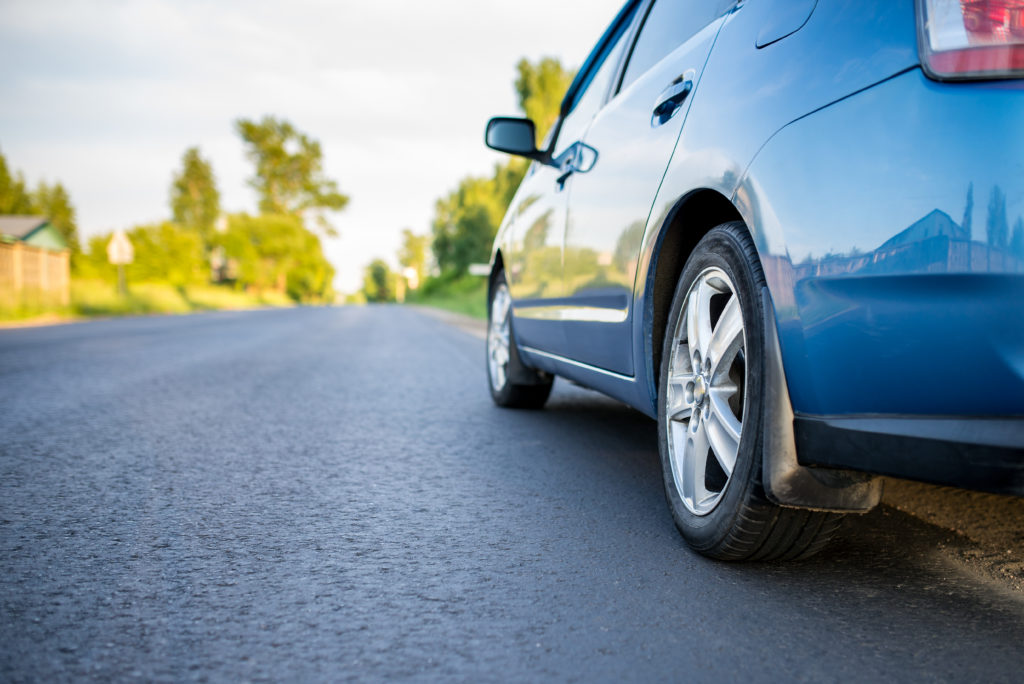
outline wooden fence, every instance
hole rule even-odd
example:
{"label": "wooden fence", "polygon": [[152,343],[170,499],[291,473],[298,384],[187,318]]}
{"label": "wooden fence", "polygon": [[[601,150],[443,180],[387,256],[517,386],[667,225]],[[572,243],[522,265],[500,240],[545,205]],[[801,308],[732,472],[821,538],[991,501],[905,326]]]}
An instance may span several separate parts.
{"label": "wooden fence", "polygon": [[0,307],[6,308],[67,306],[70,302],[69,250],[53,251],[16,242],[11,244],[0,242]]}

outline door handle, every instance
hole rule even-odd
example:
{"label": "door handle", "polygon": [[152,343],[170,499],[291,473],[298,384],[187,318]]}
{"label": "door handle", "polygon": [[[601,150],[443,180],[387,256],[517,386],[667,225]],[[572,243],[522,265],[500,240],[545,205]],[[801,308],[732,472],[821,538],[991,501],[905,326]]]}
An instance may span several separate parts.
{"label": "door handle", "polygon": [[652,126],[658,126],[664,124],[680,110],[682,104],[693,88],[694,70],[690,70],[678,77],[660,94],[655,102],[652,115]]}

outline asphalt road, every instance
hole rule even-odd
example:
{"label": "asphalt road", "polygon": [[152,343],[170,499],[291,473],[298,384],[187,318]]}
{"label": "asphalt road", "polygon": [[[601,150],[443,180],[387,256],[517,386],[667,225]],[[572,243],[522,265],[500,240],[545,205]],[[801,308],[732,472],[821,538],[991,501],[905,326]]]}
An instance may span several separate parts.
{"label": "asphalt road", "polygon": [[663,502],[653,422],[616,402],[561,382],[544,412],[501,411],[487,398],[481,341],[422,313],[396,307],[266,311],[101,321],[46,328],[0,331],[0,680],[290,681],[393,680],[516,681],[1020,681],[1024,660],[1024,598],[970,571],[946,553],[957,538],[888,507],[849,522],[843,539],[814,560],[796,564],[733,565],[705,561],[682,545]]}

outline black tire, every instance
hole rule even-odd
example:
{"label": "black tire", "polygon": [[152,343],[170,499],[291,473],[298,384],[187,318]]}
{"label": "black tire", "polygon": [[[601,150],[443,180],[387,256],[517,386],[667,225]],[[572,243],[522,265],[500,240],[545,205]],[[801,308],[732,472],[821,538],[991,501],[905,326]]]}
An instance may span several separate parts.
{"label": "black tire", "polygon": [[[498,406],[510,408],[541,409],[546,402],[551,392],[554,376],[528,367],[521,360],[515,340],[510,307],[506,307],[503,320],[492,320],[495,316],[495,302],[502,292],[508,297],[507,285],[503,271],[498,270],[493,276],[488,299],[488,329],[486,362],[488,385],[493,400]],[[496,348],[503,344],[503,339],[508,358],[504,363],[494,358]]]}
{"label": "black tire", "polygon": [[[688,259],[675,291],[662,349],[658,404],[659,443],[666,496],[676,525],[687,543],[702,555],[721,560],[799,559],[809,557],[823,548],[841,523],[842,515],[781,507],[767,500],[762,483],[763,438],[762,407],[764,368],[764,332],[761,290],[766,281],[753,242],[742,222],[730,222],[714,228],[700,241]],[[736,315],[727,316],[732,323],[719,338],[736,340],[729,348],[733,362],[720,361],[716,370],[693,370],[713,366],[712,353],[725,348],[722,343],[704,345],[706,358],[700,359],[701,336],[713,339],[736,297],[742,316],[741,336],[727,334],[735,327]],[[692,329],[688,318],[684,320],[686,341],[676,335],[689,300],[694,313],[716,297],[726,299],[716,321],[713,305],[707,304],[708,318],[697,313]],[[724,440],[723,399],[724,395],[740,428],[738,441],[732,431]],[[699,486],[687,482],[686,472],[696,472],[701,471]],[[735,455],[731,473],[727,473],[729,454]],[[714,448],[716,444],[730,446],[738,444],[734,450]],[[714,383],[727,383],[724,390],[715,390]],[[669,371],[674,372],[670,391]],[[699,466],[700,458],[706,458],[704,467]],[[718,456],[720,450],[728,455],[724,459]],[[669,421],[669,410],[677,419]]]}

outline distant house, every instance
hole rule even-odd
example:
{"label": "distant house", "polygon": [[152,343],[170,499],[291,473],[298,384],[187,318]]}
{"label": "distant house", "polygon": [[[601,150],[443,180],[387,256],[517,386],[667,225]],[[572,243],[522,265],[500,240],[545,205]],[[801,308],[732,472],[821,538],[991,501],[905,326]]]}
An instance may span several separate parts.
{"label": "distant house", "polygon": [[46,217],[0,215],[0,308],[16,309],[22,307],[67,306],[70,298],[69,250],[65,239]]}

